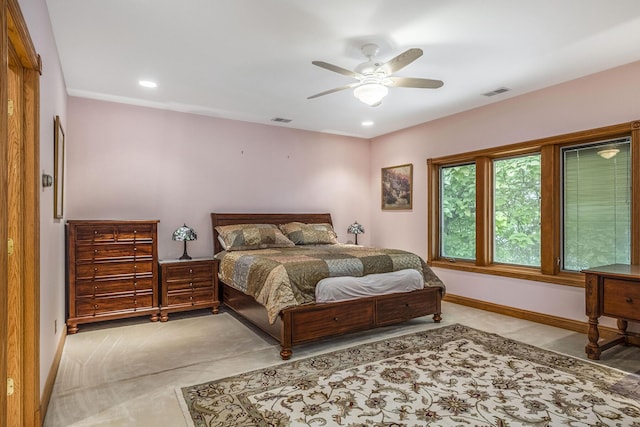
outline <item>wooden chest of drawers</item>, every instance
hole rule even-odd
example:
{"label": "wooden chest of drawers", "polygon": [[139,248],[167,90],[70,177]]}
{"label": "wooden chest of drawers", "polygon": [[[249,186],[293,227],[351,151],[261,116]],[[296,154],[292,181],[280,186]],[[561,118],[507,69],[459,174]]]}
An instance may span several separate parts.
{"label": "wooden chest of drawers", "polygon": [[158,272],[157,263],[157,221],[68,220],[67,225],[67,321],[68,333],[72,334],[78,332],[78,324],[136,316],[149,315],[152,321],[158,321],[159,309],[157,285]]}
{"label": "wooden chest of drawers", "polygon": [[185,311],[211,307],[214,314],[218,313],[219,309],[218,284],[218,261],[211,258],[202,258],[189,260],[166,260],[160,261],[161,314],[161,321],[167,321],[171,312]]}

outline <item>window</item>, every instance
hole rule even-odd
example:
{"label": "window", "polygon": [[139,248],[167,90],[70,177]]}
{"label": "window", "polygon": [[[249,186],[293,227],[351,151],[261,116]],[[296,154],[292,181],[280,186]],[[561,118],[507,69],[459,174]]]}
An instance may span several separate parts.
{"label": "window", "polygon": [[631,233],[631,142],[630,137],[618,140],[575,147],[567,147],[562,150],[563,168],[563,270],[578,271],[591,267],[617,263],[630,263]]}
{"label": "window", "polygon": [[615,263],[640,264],[640,121],[563,135],[428,160],[428,263],[433,266],[583,287],[584,277],[579,272],[586,268]]}
{"label": "window", "polygon": [[440,224],[441,224],[441,253],[443,257],[453,259],[457,258],[475,260],[475,239],[476,217],[475,207],[476,197],[476,172],[475,163],[466,165],[448,166],[441,169],[440,189],[442,204]]}
{"label": "window", "polygon": [[493,196],[494,248],[494,262],[501,263],[535,266],[540,265],[540,155],[533,155],[495,160],[493,164],[494,168],[493,180],[494,192]]}

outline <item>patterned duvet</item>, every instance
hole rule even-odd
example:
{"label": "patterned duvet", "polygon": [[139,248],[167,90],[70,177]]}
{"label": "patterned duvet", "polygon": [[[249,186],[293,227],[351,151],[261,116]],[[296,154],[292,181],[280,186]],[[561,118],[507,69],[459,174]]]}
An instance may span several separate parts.
{"label": "patterned duvet", "polygon": [[303,246],[241,251],[223,252],[217,256],[220,260],[219,276],[223,282],[251,296],[266,308],[270,322],[274,323],[280,311],[285,308],[313,302],[317,282],[325,278],[343,276],[362,276],[375,273],[384,273],[407,269],[415,269],[423,275],[426,286],[438,286],[444,289],[444,285],[419,256],[403,250],[371,248],[361,246],[337,245]]}

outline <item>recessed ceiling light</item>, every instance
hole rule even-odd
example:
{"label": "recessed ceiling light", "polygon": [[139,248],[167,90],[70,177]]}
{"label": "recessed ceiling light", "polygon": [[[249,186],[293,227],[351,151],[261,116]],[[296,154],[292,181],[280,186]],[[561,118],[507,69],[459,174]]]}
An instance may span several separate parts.
{"label": "recessed ceiling light", "polygon": [[375,123],[373,121],[367,120],[369,121],[364,121],[360,124],[363,126],[371,126]]}
{"label": "recessed ceiling light", "polygon": [[155,88],[157,87],[157,83],[147,80],[140,80],[139,83],[139,85],[147,88]]}

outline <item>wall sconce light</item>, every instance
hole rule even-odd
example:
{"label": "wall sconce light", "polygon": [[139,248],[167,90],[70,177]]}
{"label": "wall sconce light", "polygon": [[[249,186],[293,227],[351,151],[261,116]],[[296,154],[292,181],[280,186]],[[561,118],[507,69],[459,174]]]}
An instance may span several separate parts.
{"label": "wall sconce light", "polygon": [[53,178],[51,175],[44,173],[43,172],[42,179],[42,186],[46,188],[47,187],[51,187],[53,184]]}
{"label": "wall sconce light", "polygon": [[364,227],[356,221],[348,227],[347,232],[350,234],[354,234],[355,236],[355,244],[357,245],[358,243],[357,238],[359,233],[360,234],[364,234],[365,232]]}
{"label": "wall sconce light", "polygon": [[189,227],[184,224],[184,225],[175,230],[172,236],[172,240],[177,241],[184,241],[184,248],[183,255],[178,259],[185,260],[189,260],[193,258],[187,254],[187,241],[197,240],[197,234],[193,229]]}

